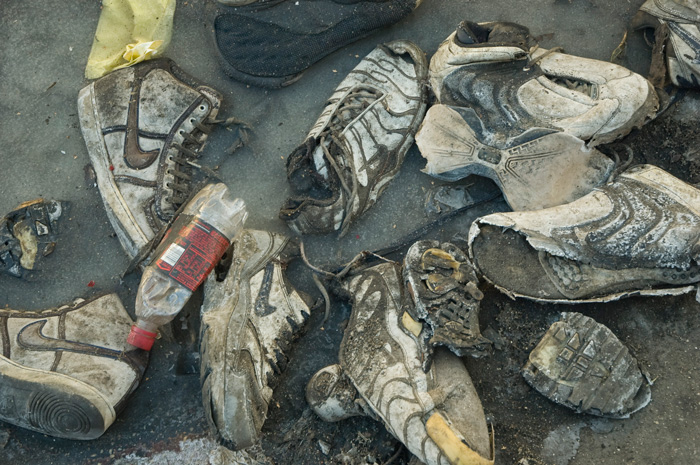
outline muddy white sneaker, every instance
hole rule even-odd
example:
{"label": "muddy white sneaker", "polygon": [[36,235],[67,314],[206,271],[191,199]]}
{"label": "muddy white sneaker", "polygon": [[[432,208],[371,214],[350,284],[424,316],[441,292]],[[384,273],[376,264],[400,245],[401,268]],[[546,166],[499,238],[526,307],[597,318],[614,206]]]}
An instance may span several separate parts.
{"label": "muddy white sneaker", "polygon": [[309,306],[296,290],[287,282],[283,269],[293,250],[287,237],[263,231],[243,230],[233,243],[224,260],[231,264],[224,279],[220,281],[222,270],[212,273],[205,284],[200,343],[202,397],[207,418],[214,433],[230,448],[239,449],[251,446],[258,440],[277,379],[287,363],[286,351],[293,338],[309,317]]}
{"label": "muddy white sneaker", "polygon": [[214,90],[196,83],[169,60],[154,60],[113,72],[83,88],[79,94],[78,105],[81,127],[107,213],[122,245],[130,257],[136,256],[140,250],[172,216],[179,206],[187,200],[191,192],[193,172],[199,152],[203,146],[219,109],[220,95]]}
{"label": "muddy white sneaker", "polygon": [[126,352],[126,338],[133,323],[115,293],[87,301],[78,301],[74,304],[42,311],[23,311],[0,309],[0,336],[2,340],[2,353],[0,357],[0,420],[49,435],[63,438],[84,440],[98,438],[112,424],[129,396],[137,387],[147,364],[148,353],[140,350]]}
{"label": "muddy white sneaker", "polygon": [[431,85],[440,103],[456,106],[473,108],[487,127],[512,137],[532,128],[553,128],[587,141],[589,146],[610,142],[625,135],[654,117],[658,106],[658,98],[650,83],[644,78],[620,66],[611,63],[578,57],[537,47],[526,28],[512,23],[474,23],[465,21],[441,45],[429,64]]}
{"label": "muddy white sneaker", "polygon": [[430,108],[416,136],[416,142],[427,163],[423,171],[432,176],[450,181],[455,181],[473,174],[490,178],[500,187],[505,199],[513,210],[535,210],[568,203],[588,193],[608,180],[614,169],[613,161],[595,149],[587,148],[581,139],[556,130],[540,128],[530,129],[515,137],[505,139],[502,134],[489,132],[473,109],[436,104]]}
{"label": "muddy white sneaker", "polygon": [[472,266],[464,252],[454,244],[428,240],[415,242],[408,250],[404,259],[403,275],[407,291],[415,305],[408,305],[406,309],[412,320],[427,323],[415,327],[415,336],[422,338],[427,347],[446,346],[458,356],[470,355],[478,358],[490,353],[492,343],[481,335],[479,324],[479,309],[483,294],[478,287],[478,279]]}
{"label": "muddy white sneaker", "polygon": [[528,383],[549,399],[580,412],[614,418],[626,418],[647,405],[651,399],[651,390],[641,371],[637,361],[617,337],[605,326],[579,313],[562,313],[562,319],[552,325],[530,355],[522,373]]}
{"label": "muddy white sneaker", "polygon": [[28,272],[37,268],[40,261],[46,256],[52,253],[56,244],[55,240],[58,233],[58,221],[68,206],[67,202],[39,199],[25,202],[0,219],[0,271],[16,277],[24,277]]}
{"label": "muddy white sneaker", "polygon": [[700,87],[700,3],[694,0],[647,0],[633,19],[631,25],[635,29],[653,29],[655,42],[649,79],[655,84],[662,88],[667,76],[675,86],[696,88]]}
{"label": "muddy white sneaker", "polygon": [[425,112],[426,106],[426,95],[423,84],[427,76],[427,61],[422,51],[415,44],[405,41],[395,41],[378,47],[362,60],[358,66],[344,79],[331,97],[317,122],[308,135],[306,141],[289,156],[287,162],[288,178],[298,197],[289,198],[279,214],[296,233],[323,233],[338,231],[344,234],[352,221],[372,206],[399,170]]}
{"label": "muddy white sneaker", "polygon": [[533,212],[496,213],[478,219],[473,223],[469,234],[470,256],[480,273],[500,290],[513,297],[525,297],[533,300],[564,303],[608,301],[635,295],[673,295],[692,291],[700,280],[700,191],[652,165],[639,165],[620,175],[616,180],[569,204]]}
{"label": "muddy white sneaker", "polygon": [[428,371],[423,370],[422,363],[427,353],[421,342],[407,327],[421,326],[402,310],[405,297],[402,284],[400,267],[389,262],[366,269],[343,284],[351,299],[353,310],[340,347],[339,364],[322,369],[308,383],[306,394],[310,406],[325,420],[334,421],[364,412],[377,419],[422,462],[429,465],[463,463],[482,465],[493,464],[493,442],[488,430],[482,406],[466,369],[459,358],[445,349],[437,348]]}

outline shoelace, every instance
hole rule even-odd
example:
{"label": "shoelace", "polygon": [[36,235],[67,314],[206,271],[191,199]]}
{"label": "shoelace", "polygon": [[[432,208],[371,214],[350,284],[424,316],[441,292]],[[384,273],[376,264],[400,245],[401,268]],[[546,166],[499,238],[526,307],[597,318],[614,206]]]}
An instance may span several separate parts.
{"label": "shoelace", "polygon": [[355,118],[358,114],[365,110],[372,102],[365,99],[370,99],[374,101],[382,97],[382,94],[371,89],[359,89],[351,92],[345,98],[345,103],[337,109],[331,118],[328,128],[322,132],[319,138],[319,144],[322,148],[326,159],[336,174],[347,197],[344,208],[346,213],[340,228],[341,232],[346,227],[349,222],[352,202],[357,192],[357,184],[355,175],[353,172],[352,183],[352,189],[348,184],[339,163],[329,149],[331,143],[338,147],[342,146],[333,134],[341,132],[348,122]]}
{"label": "shoelace", "polygon": [[533,55],[540,47],[538,43],[529,50],[528,54],[531,58],[523,69],[527,71],[534,65],[538,63],[543,59],[549,55],[555,53],[564,51],[562,47],[555,47],[548,50],[538,57],[536,58],[532,58]]}
{"label": "shoelace", "polygon": [[170,201],[176,207],[185,202],[190,197],[193,176],[190,171],[192,167],[202,171],[208,176],[215,179],[219,179],[218,175],[205,166],[199,164],[195,162],[200,156],[200,152],[208,136],[211,132],[215,124],[227,126],[235,124],[241,126],[241,134],[234,144],[232,151],[248,142],[249,127],[248,123],[232,118],[223,120],[211,118],[202,123],[191,120],[196,129],[205,136],[200,138],[188,132],[180,132],[184,139],[183,144],[172,143],[172,147],[179,153],[169,158],[175,165],[166,172],[173,175],[174,181],[165,185],[173,191]]}

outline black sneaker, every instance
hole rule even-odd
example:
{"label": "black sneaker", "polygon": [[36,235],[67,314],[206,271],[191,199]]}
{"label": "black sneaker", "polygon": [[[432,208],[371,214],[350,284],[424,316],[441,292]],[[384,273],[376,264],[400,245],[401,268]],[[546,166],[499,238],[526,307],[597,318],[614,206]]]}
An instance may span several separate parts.
{"label": "black sneaker", "polygon": [[290,0],[276,3],[270,6],[270,2],[260,2],[260,9],[250,12],[225,13],[218,16],[215,21],[215,40],[223,69],[232,78],[248,84],[272,88],[286,86],[297,80],[306,69],[330,53],[367,35],[378,29],[392,25],[406,16],[420,4],[422,0]]}

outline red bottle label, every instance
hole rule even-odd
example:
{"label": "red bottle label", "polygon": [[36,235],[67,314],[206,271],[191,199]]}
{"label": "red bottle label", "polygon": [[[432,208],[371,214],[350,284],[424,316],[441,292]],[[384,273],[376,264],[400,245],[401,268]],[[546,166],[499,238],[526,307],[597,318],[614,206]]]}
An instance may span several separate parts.
{"label": "red bottle label", "polygon": [[213,226],[197,218],[193,218],[190,222],[181,228],[174,239],[170,242],[171,230],[166,237],[166,241],[171,243],[157,257],[155,265],[163,272],[192,291],[196,290],[199,285],[203,282],[230,245],[229,240]]}

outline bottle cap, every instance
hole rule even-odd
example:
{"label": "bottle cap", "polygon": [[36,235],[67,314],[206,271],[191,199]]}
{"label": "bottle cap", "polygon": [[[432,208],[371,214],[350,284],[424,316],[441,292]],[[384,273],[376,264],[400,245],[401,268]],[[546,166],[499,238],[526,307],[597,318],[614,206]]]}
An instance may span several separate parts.
{"label": "bottle cap", "polygon": [[136,325],[132,325],[131,330],[127,338],[128,343],[134,346],[145,350],[150,351],[157,337],[157,333],[144,330]]}

